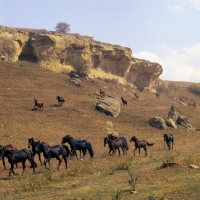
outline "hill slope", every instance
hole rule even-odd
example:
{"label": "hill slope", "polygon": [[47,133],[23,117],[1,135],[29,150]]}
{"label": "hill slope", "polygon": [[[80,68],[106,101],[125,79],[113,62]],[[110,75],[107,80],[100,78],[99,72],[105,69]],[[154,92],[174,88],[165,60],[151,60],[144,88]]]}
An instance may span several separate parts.
{"label": "hill slope", "polygon": [[[87,139],[92,143],[95,155],[91,160],[88,155],[83,161],[74,159],[69,161],[69,167],[66,171],[62,162],[60,172],[56,171],[57,161],[52,158],[52,171],[45,170],[44,166],[39,166],[38,157],[34,157],[38,164],[37,175],[32,175],[30,169],[27,168],[24,177],[11,175],[12,182],[5,180],[9,172],[4,170],[0,164],[0,182],[5,186],[0,188],[3,199],[15,198],[32,199],[38,198],[45,199],[85,199],[110,199],[120,197],[117,199],[146,199],[150,198],[159,199],[164,197],[178,199],[198,199],[200,175],[199,170],[194,171],[189,169],[190,163],[199,164],[199,133],[195,131],[187,131],[185,128],[158,130],[148,125],[149,117],[159,116],[166,119],[171,106],[174,105],[179,107],[183,115],[187,116],[194,127],[199,129],[200,109],[189,106],[184,106],[171,98],[183,96],[200,103],[199,97],[188,92],[186,87],[182,87],[186,83],[177,83],[179,88],[166,94],[161,94],[161,99],[156,99],[155,95],[147,91],[139,92],[141,100],[135,100],[133,88],[97,79],[82,82],[82,87],[77,87],[69,81],[69,75],[55,73],[41,68],[36,64],[26,62],[8,63],[0,62],[0,69],[1,93],[0,128],[1,144],[5,145],[11,143],[16,145],[18,149],[27,148],[27,141],[31,136],[36,140],[46,141],[51,145],[60,144],[62,139],[67,133],[76,138]],[[156,143],[151,147],[147,147],[148,155],[145,159],[142,148],[140,157],[137,152],[134,158],[132,151],[134,145],[129,143],[129,149],[127,157],[118,159],[118,153],[111,158],[108,154],[108,147],[103,147],[103,138],[107,136],[106,128],[111,128],[129,141],[130,137],[134,135],[140,139],[144,139],[151,143]],[[121,114],[116,118],[109,117],[95,110],[95,105],[98,101],[98,94],[100,86],[106,91],[106,95],[111,95],[120,99],[121,95],[128,100],[128,106],[124,108],[121,103]],[[174,133],[175,139],[174,151],[168,151],[163,141],[163,133]],[[183,167],[156,170],[163,162],[169,160],[179,163]],[[130,194],[131,188],[128,181],[130,174],[135,175],[139,173],[136,186],[137,194]],[[34,110],[33,98],[44,101],[44,110]],[[66,101],[62,107],[58,106],[56,98],[57,94],[64,97]],[[112,122],[114,127],[109,127],[105,122]],[[21,166],[15,171],[21,173]],[[9,164],[6,163],[8,169]]]}

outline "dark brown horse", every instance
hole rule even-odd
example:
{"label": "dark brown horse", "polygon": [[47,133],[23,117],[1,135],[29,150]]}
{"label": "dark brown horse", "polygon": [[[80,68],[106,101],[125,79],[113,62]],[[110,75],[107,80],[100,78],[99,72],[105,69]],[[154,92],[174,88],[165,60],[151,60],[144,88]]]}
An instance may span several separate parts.
{"label": "dark brown horse", "polygon": [[121,98],[123,105],[127,106],[127,100],[125,100],[122,96]]}
{"label": "dark brown horse", "polygon": [[103,91],[100,87],[100,94],[101,96],[105,96],[105,91]]}
{"label": "dark brown horse", "polygon": [[[8,150],[12,150],[16,151],[17,149],[14,145],[10,144],[4,146],[0,145],[0,153],[3,149]],[[5,171],[6,169],[5,162],[5,158],[3,156],[2,161],[4,168]],[[17,168],[17,163],[16,166]]]}
{"label": "dark brown horse", "polygon": [[130,143],[132,140],[135,144],[134,155],[135,157],[135,150],[139,149],[139,156],[140,154],[140,148],[143,148],[145,151],[145,156],[147,156],[147,148],[146,147],[147,145],[150,146],[154,145],[154,143],[149,143],[145,140],[138,140],[134,135],[132,138],[131,136]]}
{"label": "dark brown horse", "polygon": [[[123,155],[124,157],[126,153],[126,149],[124,147],[123,142],[122,140],[118,138],[114,140],[112,140],[107,137],[105,138],[104,139],[104,145],[105,147],[107,143],[109,146],[109,153],[112,157],[115,153],[117,148],[119,155],[120,158],[120,147],[123,153]],[[111,153],[112,150],[112,155]]]}
{"label": "dark brown horse", "polygon": [[34,97],[34,102],[35,106],[34,104],[34,109],[41,108],[39,109],[43,109],[43,102],[40,100],[36,100]]}
{"label": "dark brown horse", "polygon": [[166,141],[168,148],[168,150],[171,149],[171,145],[170,145],[172,142],[172,151],[173,149],[174,138],[173,134],[169,133],[170,134],[163,134],[164,140],[165,141]]}
{"label": "dark brown horse", "polygon": [[139,95],[140,94],[136,93],[135,94],[136,99],[139,99]]}

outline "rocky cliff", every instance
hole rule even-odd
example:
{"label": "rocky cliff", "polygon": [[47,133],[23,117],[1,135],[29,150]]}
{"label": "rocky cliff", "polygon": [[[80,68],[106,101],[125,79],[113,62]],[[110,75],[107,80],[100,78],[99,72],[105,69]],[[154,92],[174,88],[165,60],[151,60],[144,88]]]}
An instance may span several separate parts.
{"label": "rocky cliff", "polygon": [[95,41],[92,37],[82,36],[75,34],[60,33],[52,31],[41,30],[19,29],[4,27],[0,27],[0,59],[3,61],[10,61],[15,62],[19,60],[25,60],[34,62],[38,62],[41,66],[57,72],[68,72],[74,69],[72,64],[75,60],[84,61],[86,64],[89,77],[94,78],[115,79],[122,84],[132,84],[138,87],[141,86],[153,88],[158,77],[162,74],[163,70],[160,64],[147,61],[132,57],[132,52],[130,48]]}

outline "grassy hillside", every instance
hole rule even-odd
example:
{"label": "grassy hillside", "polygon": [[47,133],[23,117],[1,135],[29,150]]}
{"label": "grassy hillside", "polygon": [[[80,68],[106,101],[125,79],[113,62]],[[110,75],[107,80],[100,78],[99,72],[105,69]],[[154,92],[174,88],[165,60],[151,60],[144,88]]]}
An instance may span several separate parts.
{"label": "grassy hillside", "polygon": [[[84,160],[68,160],[68,169],[66,170],[63,162],[59,171],[57,171],[58,160],[51,159],[51,170],[46,170],[44,166],[40,166],[37,154],[35,160],[38,164],[36,170],[37,174],[33,175],[28,162],[25,173],[21,177],[22,165],[14,171],[20,174],[16,176],[12,174],[10,180],[8,180],[9,165],[6,161],[7,168],[5,172],[0,162],[0,199],[122,199],[200,199],[200,170],[189,168],[190,164],[200,165],[200,133],[196,131],[189,131],[181,127],[176,129],[159,130],[148,125],[149,117],[159,116],[166,119],[171,106],[178,106],[182,114],[188,117],[190,122],[195,128],[200,129],[200,109],[189,106],[185,106],[171,99],[174,97],[178,98],[184,96],[188,101],[195,101],[200,106],[200,97],[190,93],[187,88],[191,83],[175,82],[176,89],[161,94],[160,99],[156,99],[155,95],[147,91],[139,92],[141,100],[135,100],[133,88],[103,81],[99,79],[91,80],[82,82],[82,87],[77,87],[69,81],[69,76],[65,74],[58,74],[41,68],[36,64],[26,62],[8,63],[0,62],[0,131],[1,145],[12,143],[19,149],[28,148],[28,138],[32,137],[37,141],[45,141],[52,145],[60,144],[63,137],[68,134],[76,138],[88,139],[92,144],[95,154],[92,160],[88,154]],[[155,146],[147,147],[149,156],[145,157],[142,149],[140,155],[133,156],[133,143],[129,143],[128,156],[119,158],[117,153],[113,158],[108,153],[108,147],[103,147],[103,138],[107,136],[106,128],[112,128],[129,141],[132,136],[147,140],[150,143],[154,142]],[[116,118],[109,117],[95,110],[95,105],[98,101],[98,94],[100,86],[106,91],[106,95],[111,95],[119,98],[122,96],[129,101],[126,108],[121,103],[121,114]],[[163,133],[173,133],[175,137],[174,150],[168,151],[163,139]],[[44,101],[44,111],[34,110],[34,98]],[[177,162],[179,166],[160,169],[161,164],[168,161]],[[62,107],[58,106],[56,98],[57,94],[64,97],[66,101]],[[129,180],[135,181],[137,176],[136,193],[131,193],[132,189]],[[112,122],[114,126],[110,127],[105,122]]]}

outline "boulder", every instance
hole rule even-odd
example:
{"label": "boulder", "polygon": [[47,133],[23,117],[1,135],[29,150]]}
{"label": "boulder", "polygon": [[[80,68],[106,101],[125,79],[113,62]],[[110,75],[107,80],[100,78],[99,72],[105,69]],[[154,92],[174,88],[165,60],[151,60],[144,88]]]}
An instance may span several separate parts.
{"label": "boulder", "polygon": [[116,118],[119,115],[120,111],[120,104],[119,100],[116,99],[111,97],[104,97],[103,99],[102,97],[96,105],[96,109],[100,111],[100,112],[104,112],[107,116],[108,115],[112,116]]}
{"label": "boulder", "polygon": [[192,126],[189,122],[188,118],[184,116],[179,116],[177,120],[177,123],[182,126],[188,129],[192,129]]}
{"label": "boulder", "polygon": [[175,129],[177,129],[177,127],[176,123],[173,119],[169,118],[170,119],[166,119],[165,124],[166,122],[166,125]]}
{"label": "boulder", "polygon": [[167,126],[164,119],[160,117],[152,117],[154,118],[150,118],[149,123],[150,125],[159,129],[167,129]]}
{"label": "boulder", "polygon": [[74,79],[70,79],[69,81],[74,83],[74,85],[78,86],[76,87],[81,87],[81,83],[82,81],[81,80],[77,78],[72,78]]}
{"label": "boulder", "polygon": [[177,120],[181,113],[178,107],[174,106],[171,106],[171,107],[168,114],[168,119],[170,119],[171,118],[175,123],[176,121]]}

